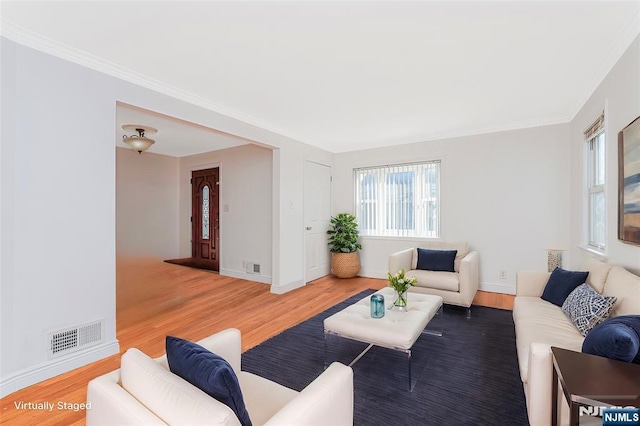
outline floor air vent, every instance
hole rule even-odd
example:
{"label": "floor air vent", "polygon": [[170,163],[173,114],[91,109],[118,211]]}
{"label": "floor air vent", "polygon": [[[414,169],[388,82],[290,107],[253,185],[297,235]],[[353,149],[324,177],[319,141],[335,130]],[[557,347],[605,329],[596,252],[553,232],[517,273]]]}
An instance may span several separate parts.
{"label": "floor air vent", "polygon": [[80,350],[86,347],[102,342],[103,338],[103,320],[79,326],[47,333],[48,346],[48,352],[50,358],[56,357]]}

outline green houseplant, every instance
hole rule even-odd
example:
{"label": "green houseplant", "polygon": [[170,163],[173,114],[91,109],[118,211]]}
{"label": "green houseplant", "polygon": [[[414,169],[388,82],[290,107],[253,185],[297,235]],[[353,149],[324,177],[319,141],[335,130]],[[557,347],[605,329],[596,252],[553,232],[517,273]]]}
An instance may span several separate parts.
{"label": "green houseplant", "polygon": [[356,276],[360,269],[360,263],[357,250],[362,249],[362,247],[358,240],[359,233],[355,216],[348,213],[340,213],[330,219],[330,229],[326,232],[329,235],[328,244],[332,253],[331,268],[333,274],[339,278],[351,278]]}

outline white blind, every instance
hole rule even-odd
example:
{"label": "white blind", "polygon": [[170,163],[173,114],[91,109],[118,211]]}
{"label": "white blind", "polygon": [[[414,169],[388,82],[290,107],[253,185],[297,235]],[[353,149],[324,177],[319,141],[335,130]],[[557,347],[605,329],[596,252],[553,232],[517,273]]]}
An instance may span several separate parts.
{"label": "white blind", "polygon": [[605,117],[603,111],[598,118],[584,131],[585,139],[587,141],[591,139],[604,129]]}
{"label": "white blind", "polygon": [[378,167],[354,169],[355,193],[355,207],[360,233],[364,235],[438,237],[440,230],[440,161],[393,165]]}

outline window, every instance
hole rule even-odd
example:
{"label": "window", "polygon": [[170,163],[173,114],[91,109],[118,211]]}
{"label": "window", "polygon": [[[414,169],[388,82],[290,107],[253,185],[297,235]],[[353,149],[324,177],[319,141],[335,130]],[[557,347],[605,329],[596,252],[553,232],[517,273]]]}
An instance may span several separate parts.
{"label": "window", "polygon": [[357,169],[354,170],[355,194],[355,211],[361,235],[388,236],[440,237],[440,160],[429,162]]}
{"label": "window", "polygon": [[587,152],[586,179],[587,183],[586,202],[588,212],[587,239],[588,246],[601,251],[605,251],[606,231],[606,226],[605,179],[605,144],[604,121],[604,113],[585,131],[586,148]]}

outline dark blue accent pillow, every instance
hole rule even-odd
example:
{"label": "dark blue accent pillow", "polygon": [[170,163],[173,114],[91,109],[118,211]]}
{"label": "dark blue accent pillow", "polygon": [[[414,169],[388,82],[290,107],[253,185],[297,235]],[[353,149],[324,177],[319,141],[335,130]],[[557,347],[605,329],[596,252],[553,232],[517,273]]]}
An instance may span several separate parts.
{"label": "dark blue accent pillow", "polygon": [[589,272],[568,271],[558,267],[556,267],[550,276],[545,287],[541,298],[544,300],[561,307],[567,297],[575,288],[584,283],[585,283]]}
{"label": "dark blue accent pillow", "polygon": [[606,320],[594,327],[587,335],[583,343],[582,352],[622,361],[640,364],[640,315],[624,315],[626,316],[613,317]]}
{"label": "dark blue accent pillow", "polygon": [[183,339],[166,336],[166,353],[170,371],[182,378],[232,409],[243,426],[251,426],[252,424],[245,406],[237,377],[229,363],[221,357],[196,344]]}
{"label": "dark blue accent pillow", "polygon": [[418,256],[417,261],[417,269],[422,270],[441,271],[454,272],[454,261],[457,254],[457,250],[433,250],[417,248],[417,252]]}

